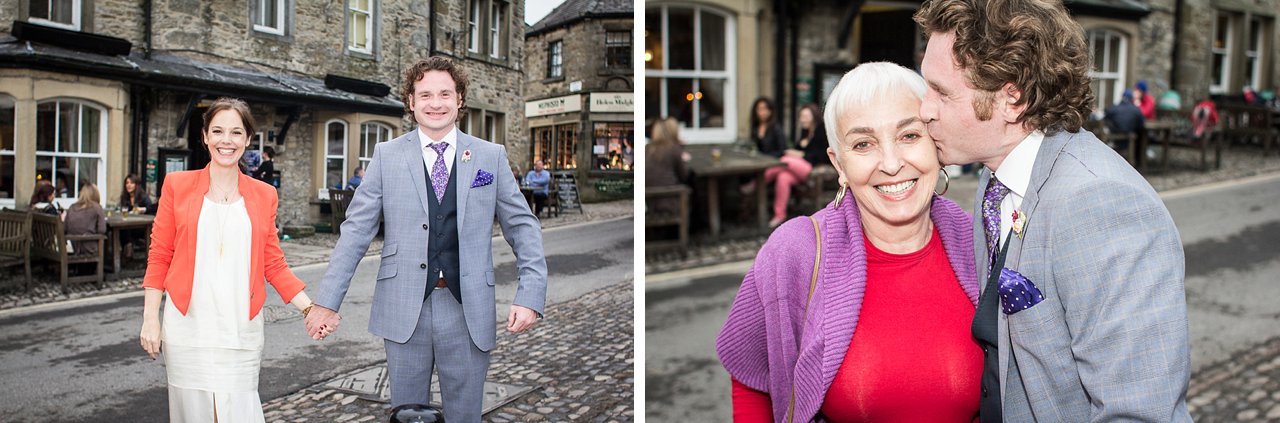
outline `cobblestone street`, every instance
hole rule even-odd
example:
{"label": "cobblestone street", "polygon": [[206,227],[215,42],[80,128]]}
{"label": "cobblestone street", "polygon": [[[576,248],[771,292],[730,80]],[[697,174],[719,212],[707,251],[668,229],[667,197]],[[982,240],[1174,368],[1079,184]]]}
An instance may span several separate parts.
{"label": "cobblestone street", "polygon": [[1198,422],[1249,422],[1280,421],[1280,336],[1239,353],[1231,359],[1192,375],[1188,393],[1188,405],[1194,419]]}
{"label": "cobblestone street", "polygon": [[[510,422],[572,421],[595,422],[627,422],[633,420],[634,344],[632,337],[633,307],[632,280],[627,281],[589,293],[571,301],[552,306],[532,333],[516,336],[500,330],[497,347],[492,353],[488,382],[533,387],[530,392],[487,414],[485,420],[499,423]],[[390,408],[388,404],[326,387],[331,381],[323,381],[304,390],[264,403],[267,422],[381,422],[387,419]]]}

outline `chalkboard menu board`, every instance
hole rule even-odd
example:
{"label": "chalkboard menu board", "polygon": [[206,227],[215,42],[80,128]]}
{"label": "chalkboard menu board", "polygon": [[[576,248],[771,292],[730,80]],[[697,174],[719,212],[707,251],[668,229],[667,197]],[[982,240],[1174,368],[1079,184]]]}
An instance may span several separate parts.
{"label": "chalkboard menu board", "polygon": [[553,183],[558,190],[558,199],[561,210],[577,209],[582,214],[582,208],[579,200],[577,184],[575,175],[571,172],[557,172],[553,174]]}

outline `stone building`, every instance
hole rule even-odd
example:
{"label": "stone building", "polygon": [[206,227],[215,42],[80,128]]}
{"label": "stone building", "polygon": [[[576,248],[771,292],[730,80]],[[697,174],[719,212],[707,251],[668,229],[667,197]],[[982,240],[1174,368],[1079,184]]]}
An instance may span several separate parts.
{"label": "stone building", "polygon": [[629,196],[633,177],[633,149],[634,143],[632,41],[634,34],[633,2],[629,0],[567,0],[527,30],[525,39],[526,67],[529,77],[524,89],[525,109],[529,130],[528,161],[520,164],[521,171],[529,170],[533,160],[543,160],[551,171],[574,174],[584,200],[620,195]]}
{"label": "stone building", "polygon": [[[765,96],[777,99],[787,132],[794,133],[795,112],[806,103],[823,101],[842,75],[858,63],[887,60],[915,69],[926,42],[911,18],[920,2],[721,0],[672,1],[661,0],[645,2],[645,121],[671,115],[683,122],[682,137],[691,143],[719,143],[740,142],[748,137],[748,110],[754,98]],[[1124,90],[1144,79],[1156,97],[1171,88],[1180,92],[1184,108],[1208,96],[1239,96],[1246,85],[1262,92],[1280,87],[1280,67],[1275,59],[1280,52],[1276,16],[1280,11],[1280,0],[1066,0],[1066,7],[1083,28],[1094,52],[1094,86],[1100,108],[1118,101]]]}
{"label": "stone building", "polygon": [[351,0],[331,2],[284,0],[0,0],[0,206],[25,207],[38,178],[68,189],[57,200],[65,205],[75,200],[78,184],[91,181],[101,186],[106,206],[116,202],[127,173],[143,174],[152,195],[158,195],[167,172],[202,167],[209,161],[199,136],[203,110],[217,96],[239,97],[251,103],[258,128],[246,157],[246,166],[257,167],[262,147],[274,148],[281,204],[278,223],[293,227],[328,221],[325,189],[344,185],[357,166],[367,166],[375,144],[393,139],[414,127],[398,95],[404,69],[420,59],[437,54],[463,62],[471,81],[465,110],[458,124],[463,131],[508,146],[513,160],[527,160],[528,148],[522,109],[523,0],[412,1],[408,0]]}

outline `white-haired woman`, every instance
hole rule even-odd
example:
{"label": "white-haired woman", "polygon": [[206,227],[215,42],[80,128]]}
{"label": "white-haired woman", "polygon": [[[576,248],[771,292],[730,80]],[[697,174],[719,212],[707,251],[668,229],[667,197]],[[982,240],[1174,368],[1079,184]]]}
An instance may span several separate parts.
{"label": "white-haired woman", "polygon": [[824,118],[831,146],[827,154],[838,172],[841,189],[834,202],[810,217],[790,219],[771,235],[743,282],[717,341],[718,355],[733,379],[734,421],[813,421],[820,416],[827,421],[976,421],[983,356],[969,329],[978,297],[971,218],[953,202],[935,193],[941,172],[935,146],[917,112],[926,89],[924,81],[912,71],[891,63],[866,63],[845,74],[828,99]]}

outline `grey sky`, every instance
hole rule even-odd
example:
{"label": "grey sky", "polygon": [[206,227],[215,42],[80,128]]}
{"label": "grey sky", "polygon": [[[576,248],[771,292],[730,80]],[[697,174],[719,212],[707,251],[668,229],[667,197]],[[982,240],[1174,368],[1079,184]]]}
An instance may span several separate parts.
{"label": "grey sky", "polygon": [[561,4],[565,0],[527,0],[525,6],[525,22],[530,25],[534,24],[550,13],[553,9]]}

